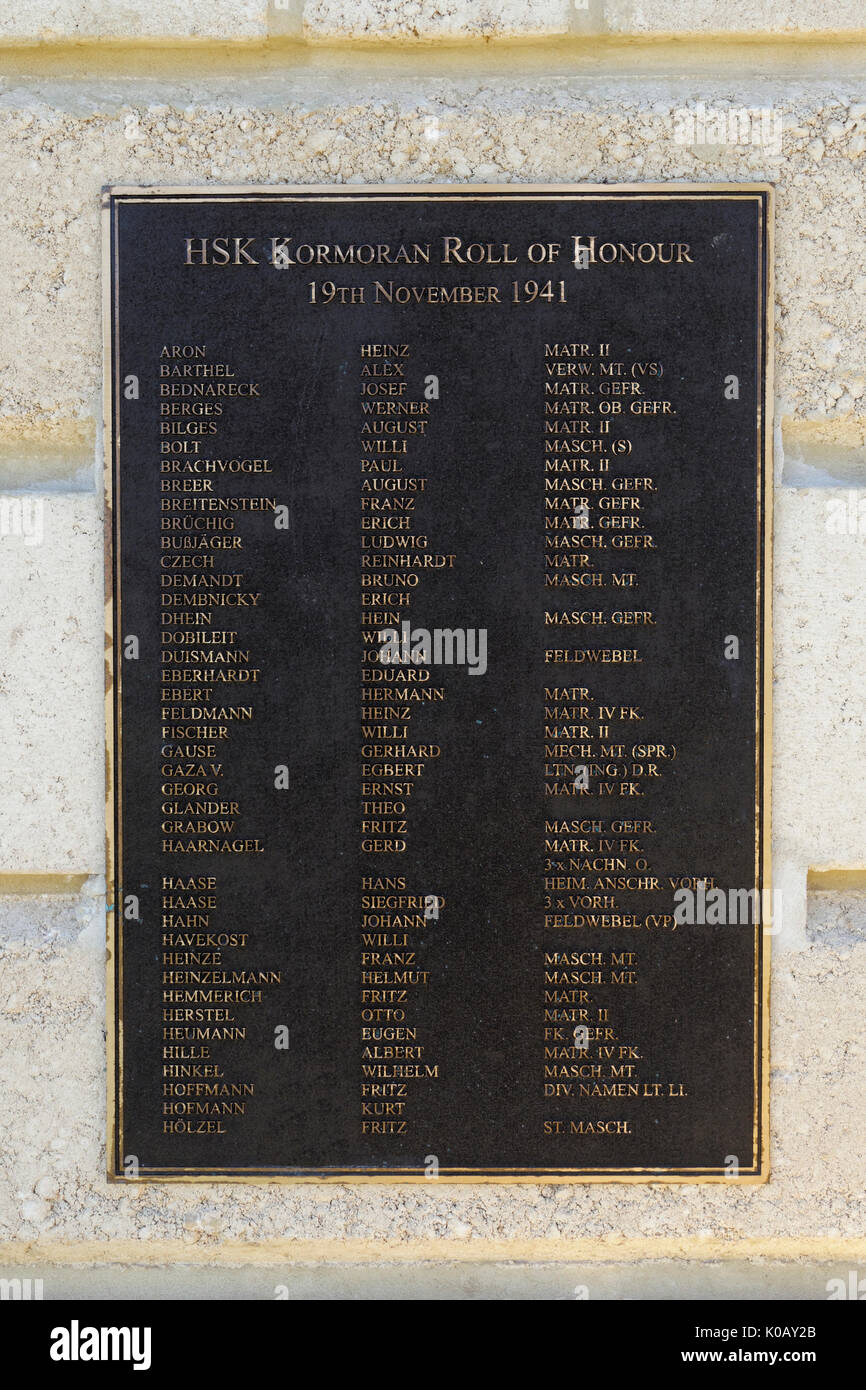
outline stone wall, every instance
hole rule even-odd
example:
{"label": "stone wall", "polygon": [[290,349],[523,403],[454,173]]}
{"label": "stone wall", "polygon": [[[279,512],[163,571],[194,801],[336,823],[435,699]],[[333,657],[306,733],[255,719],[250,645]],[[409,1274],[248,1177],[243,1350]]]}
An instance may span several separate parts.
{"label": "stone wall", "polygon": [[[592,1297],[725,1295],[825,1297],[826,1281],[866,1262],[863,994],[866,987],[866,728],[861,685],[866,666],[866,369],[863,364],[866,305],[866,15],[860,0],[608,0],[307,0],[187,0],[27,0],[0,15],[0,250],[3,334],[0,338],[0,726],[5,765],[0,792],[0,1048],[5,1061],[0,1120],[0,1271],[44,1278],[47,1297],[90,1291],[271,1298],[276,1284],[315,1293],[565,1297],[584,1284]],[[764,1187],[616,1185],[112,1185],[105,1182],[104,893],[100,253],[99,192],[108,184],[769,181],[776,186],[776,424],[774,776],[774,880],[783,892],[783,927],[772,943],[772,1180]]]}

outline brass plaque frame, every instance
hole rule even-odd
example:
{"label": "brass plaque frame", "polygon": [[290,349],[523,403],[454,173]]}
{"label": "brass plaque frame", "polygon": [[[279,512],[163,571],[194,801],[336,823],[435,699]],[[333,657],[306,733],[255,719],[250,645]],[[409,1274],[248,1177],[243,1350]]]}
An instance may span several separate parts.
{"label": "brass plaque frame", "polygon": [[[113,273],[119,251],[112,209],[116,202],[214,198],[281,202],[290,199],[333,201],[433,197],[464,202],[475,197],[506,202],[530,199],[568,200],[583,196],[606,202],[639,195],[649,201],[673,197],[698,201],[723,195],[760,204],[759,232],[758,321],[761,333],[759,411],[756,441],[757,507],[757,632],[762,639],[756,645],[755,885],[766,892],[771,890],[772,618],[773,404],[772,310],[773,304],[773,185],[758,182],[691,184],[672,183],[451,185],[421,184],[355,185],[271,185],[111,186],[103,191],[102,291],[104,371],[103,394],[105,595],[106,873],[107,1176],[112,1182],[422,1184],[431,1180],[416,1168],[361,1171],[344,1168],[292,1173],[210,1168],[125,1172],[123,1162],[123,1082],[122,935],[118,930],[117,866],[121,849],[120,780],[123,734],[119,711],[122,674],[117,649],[121,629],[120,540],[115,523],[115,505],[119,490],[117,470],[120,449],[115,402],[120,392],[120,366],[114,344],[118,310]],[[647,1168],[597,1172],[592,1170],[440,1168],[438,1183],[531,1184],[611,1183],[666,1184],[725,1183],[733,1186],[763,1184],[769,1180],[769,974],[771,934],[759,920],[755,925],[754,1163],[732,1175],[722,1171]]]}

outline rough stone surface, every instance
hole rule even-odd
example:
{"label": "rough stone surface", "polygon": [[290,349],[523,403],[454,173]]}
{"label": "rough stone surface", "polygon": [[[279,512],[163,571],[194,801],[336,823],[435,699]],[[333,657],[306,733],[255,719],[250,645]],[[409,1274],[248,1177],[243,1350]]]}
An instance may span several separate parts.
{"label": "rough stone surface", "polygon": [[568,31],[573,6],[570,0],[308,0],[304,7],[304,29],[306,36],[315,39],[344,39],[381,41],[385,39],[418,40],[560,35]]}
{"label": "rough stone surface", "polygon": [[717,0],[308,0],[304,7],[304,33],[313,39],[433,40],[467,38],[530,37],[575,33],[646,36],[732,34],[764,34],[781,35],[862,31],[866,25],[860,0],[776,0],[734,0],[721,6]]}
{"label": "rough stone surface", "polygon": [[168,0],[28,0],[24,5],[7,5],[0,17],[0,41],[43,42],[118,39],[250,39],[272,34],[302,35],[315,42],[376,41],[423,42],[555,37],[570,33],[642,37],[664,36],[842,34],[865,30],[861,0],[730,0],[722,6],[715,0],[189,0],[181,5]]}
{"label": "rough stone surface", "polygon": [[[864,800],[857,769],[866,761],[866,722],[860,690],[866,662],[866,630],[860,609],[866,578],[866,492],[862,489],[783,489],[778,492],[775,511],[774,714],[773,828],[774,848],[774,883],[782,893],[782,928],[777,940],[780,950],[805,946],[805,886],[807,869],[866,868],[866,845],[862,832]],[[862,529],[853,533],[833,528],[859,523]]]}
{"label": "rough stone surface", "polygon": [[705,35],[717,33],[774,34],[778,35],[857,32],[866,29],[866,16],[860,0],[725,0],[724,5],[715,0],[601,0],[605,18],[613,32],[643,35],[695,33]]}
{"label": "rough stone surface", "polygon": [[807,925],[808,939],[820,945],[830,946],[842,955],[866,940],[866,889],[856,889],[846,894],[836,891],[815,891],[811,897]]}
{"label": "rough stone surface", "polygon": [[181,5],[172,0],[74,0],[29,0],[23,4],[4,5],[0,19],[0,41],[21,40],[48,42],[61,40],[162,38],[237,39],[264,36],[266,32],[267,0],[185,0]]}
{"label": "rough stone surface", "polygon": [[[0,494],[0,564],[4,597],[0,612],[0,744],[6,751],[6,769],[0,801],[0,874],[102,873],[104,858],[104,745],[102,646],[102,532],[95,495]],[[42,543],[29,544],[41,529]]]}

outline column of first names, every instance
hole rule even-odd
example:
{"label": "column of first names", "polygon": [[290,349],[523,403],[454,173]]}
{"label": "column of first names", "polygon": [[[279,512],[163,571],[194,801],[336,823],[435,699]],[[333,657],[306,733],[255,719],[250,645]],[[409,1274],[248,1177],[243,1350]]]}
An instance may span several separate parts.
{"label": "column of first names", "polygon": [[[430,984],[430,971],[425,966],[427,939],[445,902],[401,866],[410,862],[413,838],[424,835],[423,821],[412,800],[421,780],[433,776],[442,749],[429,730],[446,692],[413,649],[410,616],[432,573],[453,568],[456,556],[432,551],[428,535],[418,525],[418,503],[427,493],[429,478],[417,472],[412,454],[425,438],[430,420],[429,403],[411,395],[408,374],[412,357],[410,344],[369,342],[360,345],[360,434],[361,771],[359,841],[364,863],[360,886],[361,1134],[381,1136],[412,1135],[417,1120],[419,1091],[439,1080],[439,1065],[416,1015],[416,1002]],[[390,633],[399,655],[392,660],[381,643]]]}

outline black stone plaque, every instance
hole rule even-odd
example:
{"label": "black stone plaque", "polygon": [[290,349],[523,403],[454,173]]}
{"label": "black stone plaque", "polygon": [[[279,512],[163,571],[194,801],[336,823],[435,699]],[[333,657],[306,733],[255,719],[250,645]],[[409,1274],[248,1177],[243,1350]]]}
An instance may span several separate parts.
{"label": "black stone plaque", "polygon": [[766,949],[771,932],[767,840],[770,189],[728,186],[113,189],[106,195],[107,465],[109,576],[110,1173],[116,1177],[761,1181],[766,1178]]}

